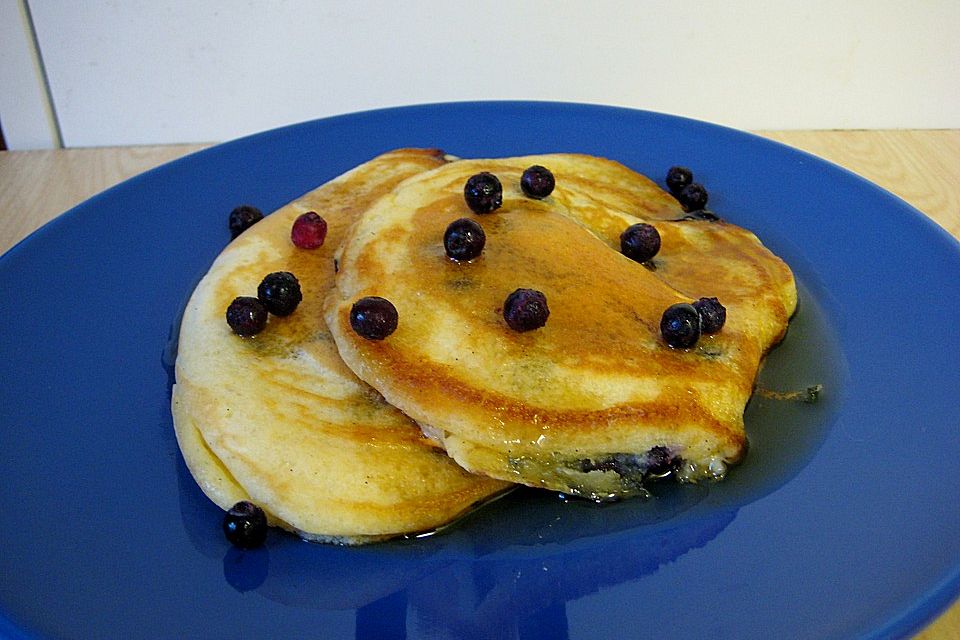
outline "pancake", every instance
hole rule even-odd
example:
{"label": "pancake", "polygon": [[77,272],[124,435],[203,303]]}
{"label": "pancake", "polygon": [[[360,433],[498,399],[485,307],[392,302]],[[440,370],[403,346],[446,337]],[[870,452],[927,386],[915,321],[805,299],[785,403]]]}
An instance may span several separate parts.
{"label": "pancake", "polygon": [[738,322],[758,339],[765,351],[782,340],[797,303],[797,292],[792,272],[784,262],[768,250],[752,232],[721,220],[699,220],[684,212],[677,200],[646,177],[614,161],[577,154],[554,154],[542,160],[551,162],[551,170],[568,188],[556,190],[552,196],[561,206],[560,213],[578,221],[615,251],[620,252],[620,233],[629,226],[642,221],[656,227],[661,238],[661,248],[649,266],[656,276],[691,300],[703,297],[718,297],[731,315],[736,315]]}
{"label": "pancake", "polygon": [[[496,478],[603,500],[647,493],[643,484],[654,476],[671,475],[689,481],[720,477],[745,454],[747,442],[742,415],[763,357],[784,334],[797,302],[791,270],[750,232],[729,223],[687,219],[675,200],[646,178],[617,163],[581,155],[559,154],[506,159],[457,161],[410,178],[364,212],[340,247],[340,270],[326,306],[327,320],[344,362],[390,402],[419,423],[463,468]],[[659,333],[660,318],[667,306],[715,296],[727,307],[727,322],[719,333],[703,336],[693,349],[669,348]],[[398,329],[383,340],[367,340],[352,330],[349,315],[354,302],[369,295],[387,298],[399,310]],[[525,332],[511,331],[501,314],[506,296],[519,287],[544,292],[550,311],[545,327]],[[448,224],[464,216],[482,225],[487,241],[481,257],[457,263],[446,256],[442,240]],[[661,249],[650,265],[639,264],[619,254],[619,233],[641,220],[655,225],[662,236]],[[493,213],[479,216],[468,209],[462,192],[467,178],[484,170],[496,174],[503,185],[503,206]],[[542,201],[526,197],[518,186],[523,169],[536,164],[548,167],[556,176],[556,190]]]}
{"label": "pancake", "polygon": [[[309,540],[355,544],[437,529],[510,486],[503,482],[467,473],[422,433],[416,425],[355,376],[340,359],[322,315],[322,302],[334,279],[334,251],[355,216],[405,178],[446,163],[441,152],[423,150],[398,150],[375,158],[289,204],[255,224],[227,246],[198,285],[185,310],[181,324],[172,407],[177,439],[188,467],[206,496],[225,510],[240,500],[250,500],[265,510],[270,524],[288,529]],[[247,339],[234,334],[225,320],[225,309],[236,296],[255,296],[262,277],[274,271],[291,271],[299,280],[304,298],[295,311],[287,317],[270,316],[264,331]],[[328,223],[326,242],[316,250],[299,249],[291,243],[290,232],[293,221],[307,211],[317,211]]]}

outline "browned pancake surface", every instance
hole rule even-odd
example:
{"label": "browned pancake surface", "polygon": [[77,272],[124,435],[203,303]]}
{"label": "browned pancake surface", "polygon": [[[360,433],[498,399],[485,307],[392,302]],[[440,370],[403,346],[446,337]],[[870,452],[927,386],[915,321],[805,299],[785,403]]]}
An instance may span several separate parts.
{"label": "browned pancake surface", "polygon": [[[583,471],[593,461],[624,455],[642,458],[652,447],[668,447],[693,466],[689,477],[704,475],[742,457],[746,440],[741,417],[763,354],[782,336],[796,300],[791,271],[749,232],[725,223],[672,220],[684,216],[676,202],[647,179],[613,162],[584,156],[561,154],[512,159],[460,161],[407,180],[363,215],[344,242],[336,292],[328,305],[328,319],[344,360],[368,382],[445,444],[447,451],[466,468],[495,477],[599,497],[636,492],[636,482],[602,470]],[[694,350],[668,348],[658,333],[662,311],[675,302],[688,302],[700,296],[718,296],[728,307],[728,324],[716,336],[704,336]],[[401,319],[397,332],[381,342],[365,340],[351,330],[348,315],[354,300],[374,294],[393,301]],[[520,287],[544,291],[551,310],[544,328],[520,334],[507,328],[500,311],[507,294]],[[446,258],[441,240],[448,224],[459,217],[470,217],[482,225],[488,239],[482,256],[466,264]],[[631,261],[611,248],[624,228],[638,221],[650,221],[662,232],[663,248],[651,268]],[[481,170],[497,174],[504,186],[504,205],[493,214],[475,215],[466,206],[462,195],[465,179]],[[558,188],[542,202],[525,197],[517,187],[524,167],[540,163],[555,172]]]}
{"label": "browned pancake surface", "polygon": [[[194,292],[182,320],[172,404],[178,440],[190,470],[209,497],[225,509],[239,499],[251,499],[266,510],[272,522],[315,540],[358,543],[440,527],[508,485],[466,473],[421,433],[417,426],[359,379],[342,363],[322,315],[322,301],[332,285],[335,271],[333,252],[356,216],[403,179],[446,163],[441,153],[421,150],[399,150],[378,157],[286,206],[251,227],[223,251]],[[236,296],[255,295],[260,280],[271,271],[291,271],[300,281],[304,299],[291,316],[270,318],[264,331],[250,339],[233,335],[224,318],[225,309]],[[316,211],[329,223],[325,246],[315,250],[297,249],[289,239],[293,220],[306,211]]]}

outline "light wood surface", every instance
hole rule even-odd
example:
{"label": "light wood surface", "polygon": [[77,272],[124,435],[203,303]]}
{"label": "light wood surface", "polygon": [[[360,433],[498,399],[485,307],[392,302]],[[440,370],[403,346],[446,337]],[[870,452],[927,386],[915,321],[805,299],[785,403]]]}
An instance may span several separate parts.
{"label": "light wood surface", "polygon": [[207,145],[172,145],[166,146],[0,152],[0,254],[40,226],[79,203],[117,183],[154,167],[202,148]]}
{"label": "light wood surface", "polygon": [[[891,191],[923,212],[956,237],[960,238],[960,130],[864,130],[849,131],[768,131],[759,133],[774,140],[805,150],[844,167]],[[18,152],[0,152],[0,254],[41,225],[91,196],[125,179],[208,145],[187,145]],[[960,601],[956,603],[917,636],[915,640],[960,640]]]}

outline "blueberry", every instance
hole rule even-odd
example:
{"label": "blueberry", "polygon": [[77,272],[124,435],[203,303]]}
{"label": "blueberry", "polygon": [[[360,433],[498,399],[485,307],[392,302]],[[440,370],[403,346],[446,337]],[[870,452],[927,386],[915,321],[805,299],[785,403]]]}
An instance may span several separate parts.
{"label": "blueberry", "polygon": [[693,303],[694,308],[696,309],[700,317],[701,331],[704,334],[713,334],[718,332],[723,327],[726,317],[726,310],[716,297],[709,298],[703,297]]}
{"label": "blueberry", "polygon": [[703,210],[706,206],[708,199],[708,194],[705,188],[700,183],[691,183],[685,187],[677,196],[677,198],[685,212],[690,212]]}
{"label": "blueberry", "polygon": [[299,282],[291,272],[273,272],[264,277],[257,290],[258,298],[268,312],[276,316],[286,316],[292,314],[302,300],[302,294]]}
{"label": "blueberry", "polygon": [[291,240],[296,247],[304,249],[315,249],[321,247],[325,240],[327,233],[327,223],[318,213],[310,211],[301,215],[294,221],[291,230]]}
{"label": "blueberry", "polygon": [[255,335],[263,330],[267,322],[268,315],[266,309],[258,299],[250,296],[241,296],[234,299],[226,310],[226,320],[233,331],[238,335],[246,337]]}
{"label": "blueberry", "polygon": [[658,252],[661,245],[661,239],[659,233],[655,227],[646,223],[638,223],[630,226],[620,234],[621,253],[634,261],[642,263],[651,260]]}
{"label": "blueberry", "polygon": [[253,548],[261,546],[265,540],[268,527],[266,516],[261,508],[248,501],[241,501],[233,505],[224,517],[222,526],[226,538],[235,546],[245,548]]}
{"label": "blueberry", "polygon": [[263,218],[263,214],[261,210],[255,207],[248,205],[242,205],[233,209],[229,215],[229,228],[231,232],[231,238],[235,239],[244,231]]}
{"label": "blueberry", "polygon": [[686,303],[676,303],[667,308],[663,314],[660,325],[661,334],[668,345],[675,348],[689,348],[696,344],[700,336],[700,317],[693,305]]}
{"label": "blueberry", "polygon": [[664,446],[658,445],[651,448],[646,455],[646,465],[645,474],[653,476],[662,477],[672,472],[679,466],[680,458],[672,453],[670,449]]}
{"label": "blueberry", "polygon": [[623,477],[631,477],[640,481],[650,478],[655,479],[664,477],[677,469],[681,461],[680,457],[673,454],[670,449],[664,446],[658,445],[653,447],[646,453],[642,455],[623,453],[616,453],[595,459],[580,459],[578,469],[583,472],[602,471],[613,471]]}
{"label": "blueberry", "polygon": [[447,228],[444,235],[444,245],[447,256],[457,261],[467,261],[479,256],[485,245],[485,234],[481,226],[476,222],[467,218],[461,218],[451,223]]}
{"label": "blueberry", "polygon": [[629,476],[642,477],[642,462],[639,456],[633,454],[623,453],[615,453],[602,457],[595,461],[581,461],[581,469],[585,471],[591,471],[595,470],[606,471],[612,471],[623,477]]}
{"label": "blueberry", "polygon": [[688,185],[692,183],[693,178],[693,174],[688,168],[680,166],[673,166],[668,171],[666,178],[666,184],[671,193],[677,197],[683,189]]}
{"label": "blueberry", "polygon": [[464,187],[464,197],[467,204],[472,211],[481,214],[490,213],[502,206],[502,185],[496,176],[488,172],[481,172],[470,177]]}
{"label": "blueberry", "polygon": [[603,471],[608,471],[613,470],[612,458],[610,456],[596,460],[588,459],[583,459],[579,460],[578,470],[585,473],[598,470]]}
{"label": "blueberry", "polygon": [[350,322],[353,329],[360,336],[370,340],[381,340],[392,334],[396,330],[398,323],[398,311],[390,301],[378,296],[368,296],[360,299],[351,307]]}
{"label": "blueberry", "polygon": [[530,331],[544,326],[549,316],[549,311],[545,295],[540,291],[529,289],[519,288],[506,297],[503,309],[503,317],[510,328],[519,332]]}
{"label": "blueberry", "polygon": [[555,187],[555,178],[550,170],[540,165],[533,165],[525,170],[522,175],[520,183],[523,193],[529,197],[536,199],[541,199],[550,195]]}

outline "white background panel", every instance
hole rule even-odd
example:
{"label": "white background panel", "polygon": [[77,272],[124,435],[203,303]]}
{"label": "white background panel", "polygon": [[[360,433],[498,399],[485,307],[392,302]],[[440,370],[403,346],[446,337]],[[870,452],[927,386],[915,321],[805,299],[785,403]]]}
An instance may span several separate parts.
{"label": "white background panel", "polygon": [[57,146],[58,142],[54,121],[50,111],[44,81],[29,25],[29,16],[23,3],[18,0],[0,0],[0,121],[7,146],[13,149],[50,148]]}
{"label": "white background panel", "polygon": [[28,0],[66,146],[217,141],[284,124],[361,109],[446,100],[501,99],[563,100],[631,106],[693,117],[741,128],[960,128],[960,1],[814,1],[484,2],[324,2],[288,1],[252,2]]}

